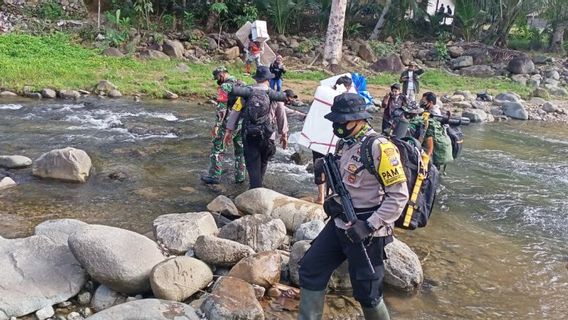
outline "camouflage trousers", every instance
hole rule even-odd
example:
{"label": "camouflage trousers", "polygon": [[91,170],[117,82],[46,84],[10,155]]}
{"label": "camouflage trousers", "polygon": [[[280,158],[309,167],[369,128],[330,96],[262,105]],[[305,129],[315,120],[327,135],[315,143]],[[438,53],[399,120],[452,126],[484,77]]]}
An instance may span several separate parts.
{"label": "camouflage trousers", "polygon": [[[220,177],[223,172],[222,165],[226,147],[223,140],[226,130],[226,120],[220,124],[217,134],[212,140],[212,146],[210,156],[210,160],[209,175],[212,177]],[[235,182],[241,182],[245,180],[245,170],[244,149],[241,134],[241,126],[239,125],[234,131],[232,136],[234,152],[234,158]]]}

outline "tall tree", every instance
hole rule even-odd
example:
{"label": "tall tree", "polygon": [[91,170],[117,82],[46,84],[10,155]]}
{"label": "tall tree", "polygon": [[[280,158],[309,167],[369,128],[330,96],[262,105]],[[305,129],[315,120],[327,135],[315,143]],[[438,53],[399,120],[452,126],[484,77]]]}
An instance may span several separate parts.
{"label": "tall tree", "polygon": [[377,40],[379,37],[379,35],[384,26],[386,21],[385,17],[389,11],[392,1],[393,0],[385,0],[385,3],[378,21],[377,22],[370,37],[370,40]]}
{"label": "tall tree", "polygon": [[551,27],[552,27],[552,32],[549,45],[549,50],[553,52],[564,52],[563,41],[566,28],[568,28],[568,3],[564,0],[546,0],[544,15],[544,17],[548,19]]}
{"label": "tall tree", "polygon": [[332,3],[328,25],[324,50],[324,60],[330,67],[333,72],[337,71],[342,58],[342,54],[343,36],[345,20],[345,14],[348,0],[333,0]]}

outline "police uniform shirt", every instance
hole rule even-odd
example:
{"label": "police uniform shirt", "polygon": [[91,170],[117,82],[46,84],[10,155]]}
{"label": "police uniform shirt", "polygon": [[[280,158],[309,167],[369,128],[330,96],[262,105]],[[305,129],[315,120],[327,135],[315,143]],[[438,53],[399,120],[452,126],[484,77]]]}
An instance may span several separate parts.
{"label": "police uniform shirt", "polygon": [[[377,229],[373,236],[386,236],[392,233],[394,223],[399,217],[408,200],[409,194],[403,169],[398,150],[393,144],[383,137],[379,137],[373,144],[372,153],[375,167],[379,174],[385,187],[384,189],[374,176],[367,170],[357,170],[364,165],[361,160],[361,151],[362,139],[356,139],[354,143],[344,143],[337,154],[341,156],[339,160],[340,173],[347,190],[350,194],[355,208],[371,208],[381,205],[367,220]],[[345,222],[339,218],[335,218],[336,227],[346,229]],[[368,129],[365,135],[375,133],[372,129]]]}

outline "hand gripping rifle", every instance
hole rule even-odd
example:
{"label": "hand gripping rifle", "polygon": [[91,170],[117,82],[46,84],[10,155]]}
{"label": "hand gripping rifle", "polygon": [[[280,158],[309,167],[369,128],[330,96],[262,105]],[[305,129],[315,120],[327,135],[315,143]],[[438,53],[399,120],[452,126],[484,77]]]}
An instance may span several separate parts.
{"label": "hand gripping rifle", "polygon": [[[337,194],[340,198],[343,209],[342,219],[346,222],[353,224],[358,220],[353,206],[352,199],[344,184],[334,154],[327,154],[323,160],[323,164],[327,186],[332,190],[334,194]],[[374,275],[375,270],[371,262],[367,251],[362,241],[360,242],[361,248],[370,269]]]}

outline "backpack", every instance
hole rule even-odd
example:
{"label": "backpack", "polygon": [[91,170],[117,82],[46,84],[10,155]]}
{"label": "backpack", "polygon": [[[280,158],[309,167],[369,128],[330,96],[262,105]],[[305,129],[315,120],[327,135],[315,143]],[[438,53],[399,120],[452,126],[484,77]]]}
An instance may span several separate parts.
{"label": "backpack", "polygon": [[253,89],[251,94],[246,100],[244,105],[243,124],[243,130],[245,139],[252,140],[264,140],[269,139],[275,130],[270,118],[270,99],[267,91],[261,90]]}
{"label": "backpack", "polygon": [[451,141],[452,147],[452,155],[454,160],[458,159],[461,155],[463,147],[464,134],[461,130],[459,126],[449,126],[446,130],[449,137]]}
{"label": "backpack", "polygon": [[[419,141],[413,138],[409,137],[401,139],[394,137],[389,137],[389,141],[393,143],[398,149],[407,181],[407,185],[409,192],[409,199],[403,210],[401,215],[395,222],[395,226],[404,229],[412,230],[426,226],[432,211],[439,181],[439,173],[437,169],[422,150]],[[372,151],[373,143],[380,135],[374,134],[368,136],[363,140],[361,148],[361,160],[364,166],[379,182],[384,187],[375,166]]]}
{"label": "backpack", "polygon": [[445,129],[439,121],[430,118],[429,123],[429,129],[433,130],[433,140],[434,144],[433,157],[433,163],[438,167],[445,165],[453,160],[452,147],[452,142]]}

